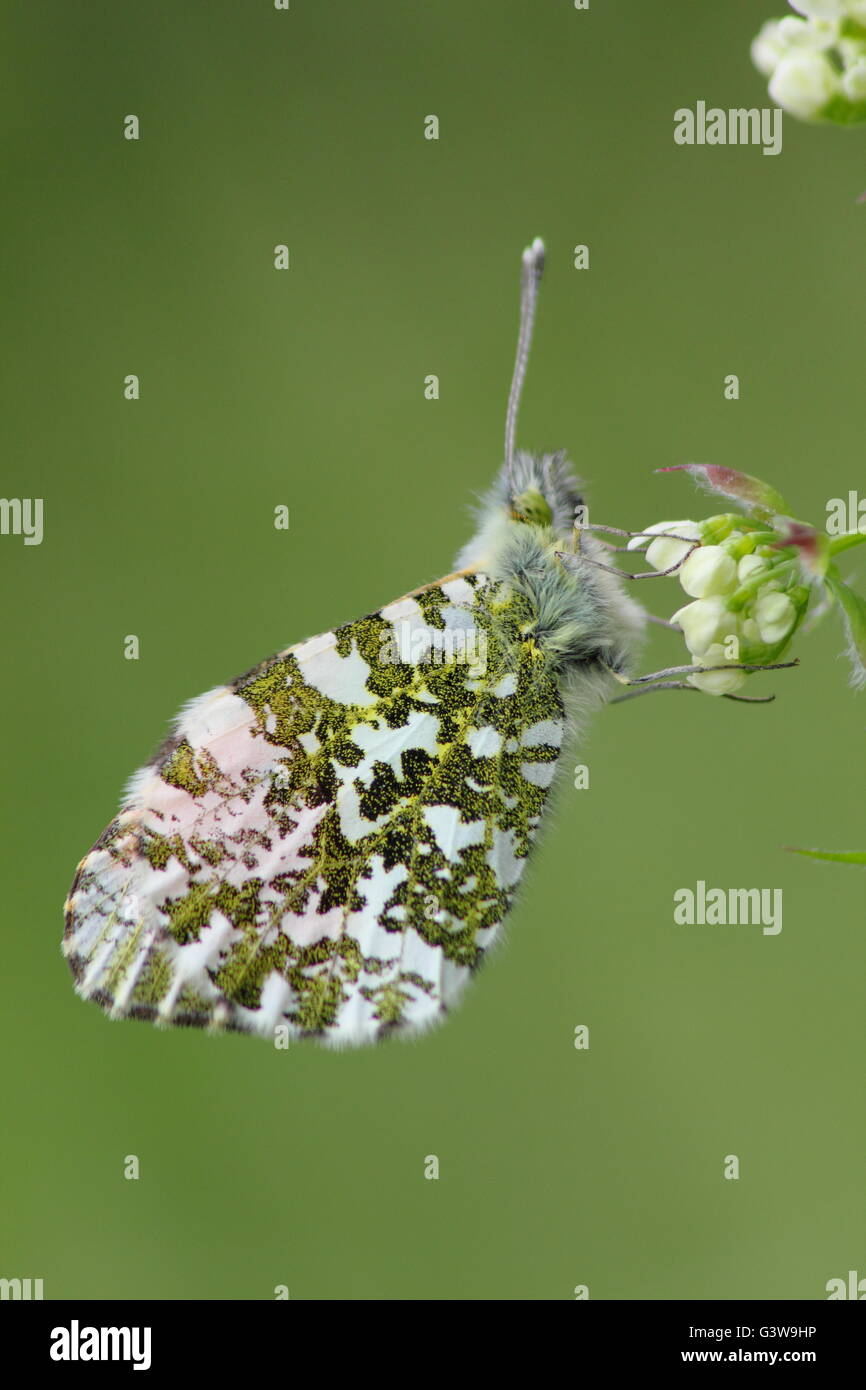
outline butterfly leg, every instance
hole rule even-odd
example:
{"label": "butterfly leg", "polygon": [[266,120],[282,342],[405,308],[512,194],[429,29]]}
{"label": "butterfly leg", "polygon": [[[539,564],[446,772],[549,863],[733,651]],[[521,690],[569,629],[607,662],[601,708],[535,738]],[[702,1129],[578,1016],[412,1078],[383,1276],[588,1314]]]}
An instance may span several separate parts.
{"label": "butterfly leg", "polygon": [[[742,670],[748,672],[788,669],[799,665],[799,659],[786,662],[758,664],[740,663],[728,663],[712,666],[689,665],[669,667],[638,677],[629,677],[611,667],[605,667],[621,685],[632,688],[629,694],[618,697],[610,703],[620,703],[651,691],[662,689],[698,689],[687,681],[669,679],[674,677],[718,671]],[[753,697],[739,696],[729,693],[721,697],[747,703],[767,703],[776,697]]]}
{"label": "butterfly leg", "polygon": [[771,670],[788,669],[799,665],[799,658],[786,662],[757,664],[753,663],[725,663],[711,666],[689,665],[668,667],[639,677],[629,677],[611,667],[607,668],[618,682],[627,686],[644,686],[680,675],[703,674],[713,671],[721,671],[742,670],[748,672]]}
{"label": "butterfly leg", "polygon": [[[671,689],[689,691],[698,694],[704,693],[695,686],[685,681],[669,681],[646,685],[630,691],[626,694],[614,698],[610,703],[615,704],[627,702],[658,690]],[[758,697],[742,696],[726,692],[721,698],[743,703],[758,704],[772,703],[776,698],[774,694]]]}
{"label": "butterfly leg", "polygon": [[[680,540],[689,547],[686,553],[673,565],[663,570],[656,570],[632,572],[608,565],[585,554],[580,547],[580,533],[584,530],[602,530],[615,532],[617,528],[604,527],[592,525],[575,525],[572,535],[572,552],[556,551],[557,557],[565,563],[574,555],[580,553],[582,560],[626,580],[635,580],[654,577],[667,577],[676,573],[695,549],[700,546],[701,541],[691,541],[687,538],[672,536],[665,539]],[[624,535],[633,534],[628,532],[619,532]],[[633,533],[638,536],[644,533]]]}

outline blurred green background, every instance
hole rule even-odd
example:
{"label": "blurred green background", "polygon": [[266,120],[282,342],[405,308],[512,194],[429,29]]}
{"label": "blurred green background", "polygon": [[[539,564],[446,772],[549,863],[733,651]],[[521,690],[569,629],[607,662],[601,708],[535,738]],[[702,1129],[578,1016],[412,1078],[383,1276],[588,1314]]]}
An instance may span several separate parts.
{"label": "blurred green background", "polygon": [[[803,517],[823,522],[826,500],[863,485],[864,135],[785,122],[783,153],[674,145],[676,107],[770,105],[748,43],[783,0],[624,0],[575,11],[571,2],[294,0],[287,14],[260,3],[9,4],[3,57],[7,309],[3,343],[4,495],[45,498],[44,544],[0,537],[4,582],[5,831],[0,1276],[43,1277],[46,1296],[269,1299],[278,1283],[300,1299],[569,1299],[585,1283],[593,1299],[824,1298],[826,1280],[863,1267],[863,874],[789,857],[782,844],[862,847],[865,697],[851,694],[835,617],[799,643],[800,671],[780,673],[769,709],[667,694],[604,711],[573,761],[589,764],[591,788],[565,786],[501,948],[447,1027],[419,1042],[342,1055],[110,1021],[75,997],[59,948],[62,904],[77,863],[114,811],[124,779],[151,754],[180,703],[290,643],[367,611],[448,570],[471,525],[467,505],[497,470],[516,330],[519,251],[538,234],[550,254],[519,435],[525,448],[566,447],[588,483],[594,520],[630,527],[721,509],[655,468],[696,459],[765,475]],[[784,929],[673,926],[673,891],[701,879],[711,885],[783,888]],[[680,641],[659,630],[647,646],[645,670],[682,659]],[[641,594],[660,614],[678,606],[679,586],[664,580]],[[140,636],[141,660],[123,660],[123,636]],[[590,270],[571,268],[576,243],[590,245]],[[126,374],[141,376],[141,400],[123,400]],[[125,1155],[140,1156],[141,1181],[123,1180]],[[723,377],[740,375],[741,400],[724,400]],[[723,1180],[726,1154],[740,1156],[740,1181]],[[121,136],[127,113],[142,122],[137,144]],[[439,115],[439,142],[422,138],[425,115]],[[273,269],[273,246],[285,242],[292,268]],[[287,534],[271,524],[278,503],[292,510]],[[440,375],[441,399],[424,400],[426,374]],[[427,1154],[440,1157],[440,1181],[424,1180]],[[572,1046],[580,1023],[592,1030],[589,1052]]]}

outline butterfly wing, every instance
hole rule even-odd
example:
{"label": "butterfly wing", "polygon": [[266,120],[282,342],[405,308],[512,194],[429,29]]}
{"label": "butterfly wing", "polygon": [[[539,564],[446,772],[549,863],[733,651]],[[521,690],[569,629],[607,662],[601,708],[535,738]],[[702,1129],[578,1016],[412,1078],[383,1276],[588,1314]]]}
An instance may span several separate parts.
{"label": "butterfly wing", "polygon": [[563,736],[564,716],[558,689],[534,651],[520,597],[478,573],[443,580],[368,616],[282,652],[238,680],[194,700],[181,714],[172,737],[130,783],[125,804],[80,866],[68,900],[64,946],[79,992],[117,1017],[139,1017],[167,1024],[224,1027],[273,1038],[312,1035],[339,1046],[430,1027],[455,1003],[509,910],[542,811]]}

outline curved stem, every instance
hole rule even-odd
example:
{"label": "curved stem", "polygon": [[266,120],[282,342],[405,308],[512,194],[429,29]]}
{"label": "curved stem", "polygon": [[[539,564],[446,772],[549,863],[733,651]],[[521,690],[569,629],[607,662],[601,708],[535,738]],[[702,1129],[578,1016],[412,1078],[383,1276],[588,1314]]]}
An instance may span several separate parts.
{"label": "curved stem", "polygon": [[853,547],[866,543],[866,532],[855,531],[846,533],[831,539],[829,549],[831,555],[835,555]]}

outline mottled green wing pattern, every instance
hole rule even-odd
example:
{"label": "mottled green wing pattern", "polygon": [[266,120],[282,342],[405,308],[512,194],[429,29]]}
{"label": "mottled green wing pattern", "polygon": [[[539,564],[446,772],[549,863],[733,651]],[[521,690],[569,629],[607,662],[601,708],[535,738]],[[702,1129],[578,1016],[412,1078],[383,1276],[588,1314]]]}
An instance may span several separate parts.
{"label": "mottled green wing pattern", "polygon": [[564,717],[559,690],[532,637],[532,612],[526,598],[480,574],[457,575],[270,659],[237,681],[192,701],[156,760],[134,776],[123,809],[81,864],[67,904],[65,948],[79,992],[113,1013],[167,1023],[231,1028],[273,1038],[313,1035],[335,1045],[363,1044],[391,1032],[413,1033],[437,1022],[457,1000],[508,911],[541,816],[563,737]]}

